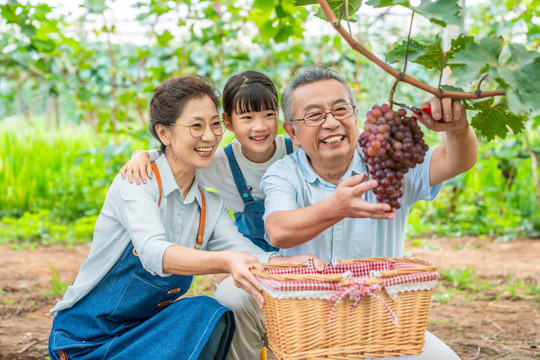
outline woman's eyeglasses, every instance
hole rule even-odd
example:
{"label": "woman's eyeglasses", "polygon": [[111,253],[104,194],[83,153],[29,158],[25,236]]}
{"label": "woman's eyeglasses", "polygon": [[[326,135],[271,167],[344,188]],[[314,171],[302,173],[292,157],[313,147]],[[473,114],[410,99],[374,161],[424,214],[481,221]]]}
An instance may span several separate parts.
{"label": "woman's eyeglasses", "polygon": [[[189,124],[184,124],[172,123],[167,125],[178,126],[182,126],[189,127],[190,134],[195,138],[201,137],[204,133],[207,127],[207,123],[203,121],[195,121]],[[219,120],[214,120],[210,123],[210,127],[215,136],[220,136],[224,134],[225,128],[223,121]]]}

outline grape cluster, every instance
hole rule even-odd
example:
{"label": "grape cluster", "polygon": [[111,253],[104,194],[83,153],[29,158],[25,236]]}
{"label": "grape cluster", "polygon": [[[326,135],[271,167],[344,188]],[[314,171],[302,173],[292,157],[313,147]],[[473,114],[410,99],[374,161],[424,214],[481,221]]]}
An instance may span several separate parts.
{"label": "grape cluster", "polygon": [[359,142],[364,154],[364,158],[369,168],[370,175],[379,182],[378,187],[373,190],[379,202],[388,204],[398,210],[401,206],[398,200],[402,195],[402,183],[404,175],[412,168],[423,162],[425,154],[428,148],[423,139],[423,134],[415,118],[406,116],[408,112],[404,109],[400,109],[396,112],[392,111],[386,103],[380,106],[375,105],[367,113],[367,119],[364,126],[364,132],[360,135]]}

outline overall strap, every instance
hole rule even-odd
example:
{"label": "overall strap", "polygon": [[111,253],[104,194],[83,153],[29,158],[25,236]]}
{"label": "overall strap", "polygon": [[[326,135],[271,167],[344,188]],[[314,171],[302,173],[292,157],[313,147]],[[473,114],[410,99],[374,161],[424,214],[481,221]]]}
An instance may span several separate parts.
{"label": "overall strap", "polygon": [[206,211],[205,197],[203,191],[201,187],[199,187],[199,189],[201,196],[201,207],[200,220],[198,232],[196,246],[195,244],[195,249],[199,250],[202,248],[203,240],[204,229],[205,225]]}
{"label": "overall strap", "polygon": [[[195,246],[196,249],[202,249],[204,231],[206,215],[206,210],[205,197],[203,191],[199,186],[199,190],[201,195],[201,203],[202,203],[201,207],[200,220],[197,238]],[[154,162],[151,165],[157,181],[158,182],[159,194],[158,206],[159,208],[162,197],[162,183],[159,171],[157,166]],[[135,249],[134,252],[135,255]]]}
{"label": "overall strap", "polygon": [[243,175],[235,157],[233,152],[232,143],[224,147],[224,151],[227,156],[229,163],[233,176],[233,178],[237,187],[239,193],[244,203],[245,204],[254,200],[251,196],[251,190],[247,186]]}
{"label": "overall strap", "polygon": [[294,150],[293,145],[291,138],[287,137],[284,137],[284,138],[286,149],[287,154],[291,154]]}
{"label": "overall strap", "polygon": [[160,204],[162,197],[162,184],[159,171],[157,166],[155,163],[151,163],[152,168],[157,180],[159,189],[159,195],[158,206],[159,208]]}

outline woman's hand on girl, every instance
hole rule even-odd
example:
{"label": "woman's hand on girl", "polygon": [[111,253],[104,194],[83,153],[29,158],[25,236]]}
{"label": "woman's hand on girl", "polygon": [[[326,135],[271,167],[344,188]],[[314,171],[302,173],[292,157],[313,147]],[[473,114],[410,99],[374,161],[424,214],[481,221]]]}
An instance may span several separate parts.
{"label": "woman's hand on girl", "polygon": [[143,184],[147,182],[147,175],[151,180],[153,172],[149,156],[147,151],[137,151],[133,156],[131,160],[129,161],[121,168],[120,173],[123,179],[127,177],[129,182],[133,184],[133,180],[135,177],[135,182],[139,185],[142,179]]}

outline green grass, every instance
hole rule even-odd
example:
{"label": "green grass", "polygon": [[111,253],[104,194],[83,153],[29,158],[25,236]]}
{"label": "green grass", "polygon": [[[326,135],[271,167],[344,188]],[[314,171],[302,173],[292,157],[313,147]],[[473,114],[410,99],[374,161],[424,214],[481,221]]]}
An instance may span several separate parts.
{"label": "green grass", "polygon": [[515,176],[511,181],[504,177],[500,167],[501,160],[495,156],[488,156],[491,143],[480,147],[479,151],[480,157],[475,167],[467,172],[447,181],[434,201],[430,202],[421,201],[414,205],[411,211],[407,225],[408,235],[414,237],[431,234],[435,236],[456,236],[481,235],[493,237],[500,241],[508,241],[520,236],[528,236],[532,237],[540,235],[540,211],[536,202],[534,180],[531,175],[531,158],[515,158]]}
{"label": "green grass", "polygon": [[511,272],[505,277],[499,277],[486,278],[476,274],[473,267],[469,267],[465,269],[444,269],[438,270],[441,276],[439,280],[437,288],[433,295],[433,301],[442,303],[446,303],[458,298],[467,301],[485,300],[490,301],[502,299],[511,300],[533,300],[540,303],[540,287],[536,278],[528,279],[522,279],[518,278]]}
{"label": "green grass", "polygon": [[34,211],[38,209],[49,209],[60,217],[72,220],[84,214],[89,215],[98,211],[105,195],[104,180],[108,179],[106,165],[103,156],[99,156],[99,142],[90,129],[83,126],[66,128],[59,132],[50,132],[37,128],[28,128],[5,124],[0,131],[0,183],[3,190],[0,194],[0,216],[20,216],[26,211]]}
{"label": "green grass", "polygon": [[121,167],[130,157],[134,149],[149,148],[149,133],[140,131],[121,135],[117,141],[109,135],[102,135],[98,137],[91,127],[83,125],[71,125],[63,127],[60,131],[49,131],[42,126],[43,121],[34,119],[32,128],[25,123],[21,125],[21,120],[10,119],[0,122],[0,189],[0,240],[0,244],[8,243],[15,247],[31,247],[37,244],[64,243],[71,245],[78,242],[91,240],[95,221],[100,211],[109,186]]}
{"label": "green grass", "polygon": [[51,287],[51,291],[50,289],[47,293],[50,295],[61,297],[63,296],[67,288],[71,283],[72,282],[65,282],[61,281],[58,269],[54,268],[50,266],[52,273],[52,277],[50,281]]}

